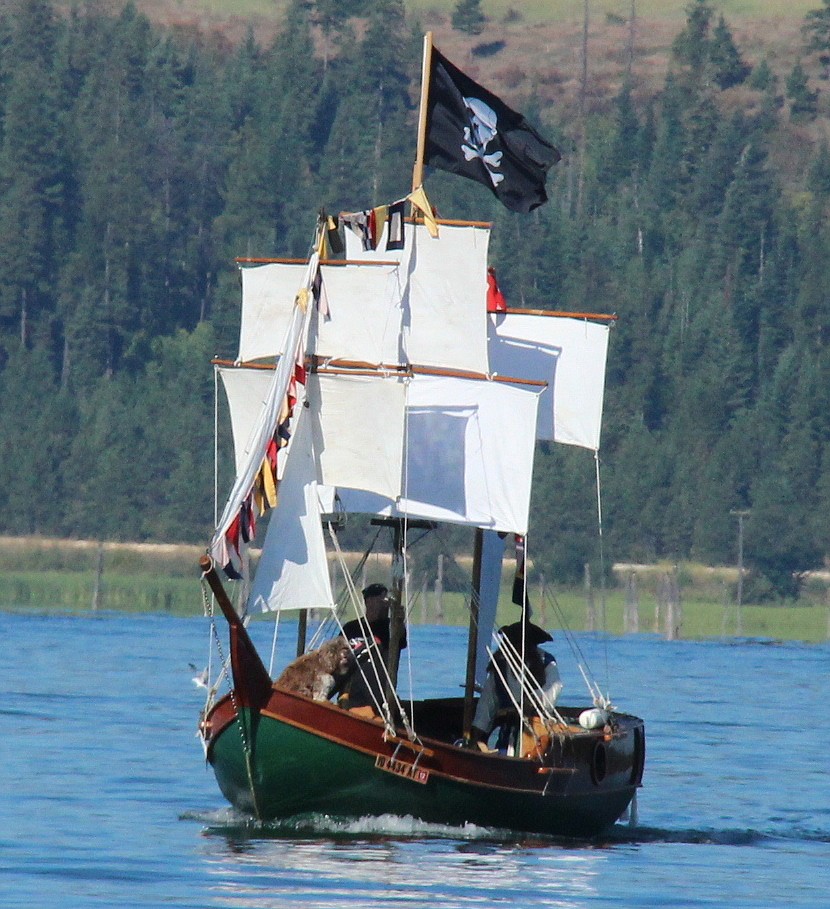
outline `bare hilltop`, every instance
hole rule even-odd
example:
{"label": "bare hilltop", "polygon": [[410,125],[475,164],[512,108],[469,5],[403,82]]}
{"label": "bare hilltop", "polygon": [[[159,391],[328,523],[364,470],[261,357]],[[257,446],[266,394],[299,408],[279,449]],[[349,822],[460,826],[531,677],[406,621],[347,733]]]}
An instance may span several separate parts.
{"label": "bare hilltop", "polygon": [[[480,34],[472,35],[453,30],[451,19],[455,4],[449,0],[410,0],[404,5],[414,27],[432,31],[438,44],[473,76],[480,76],[509,96],[533,92],[542,104],[575,105],[583,76],[583,48],[587,48],[587,103],[596,110],[605,107],[630,71],[635,89],[650,95],[661,86],[668,66],[671,43],[684,24],[689,0],[488,0],[480,2],[486,21]],[[793,0],[785,5],[768,0],[725,0],[711,4],[717,16],[723,15],[743,56],[753,66],[765,60],[775,73],[785,77],[798,61],[808,57],[801,31],[806,13],[821,6],[821,0]],[[267,43],[280,30],[288,0],[132,0],[133,5],[155,22],[176,29],[222,38],[232,46],[251,33],[261,43]],[[97,0],[96,8],[117,14],[128,0]],[[57,6],[69,9],[73,0],[59,0]]]}

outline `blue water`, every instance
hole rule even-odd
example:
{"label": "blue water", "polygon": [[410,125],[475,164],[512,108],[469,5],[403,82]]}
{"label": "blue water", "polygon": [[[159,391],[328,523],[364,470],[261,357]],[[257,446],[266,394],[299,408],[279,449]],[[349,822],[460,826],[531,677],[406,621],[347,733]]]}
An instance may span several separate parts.
{"label": "blue water", "polygon": [[[194,732],[204,693],[193,684],[190,664],[205,665],[209,630],[203,620],[121,616],[59,617],[0,614],[0,907],[369,907],[753,907],[830,907],[830,727],[828,723],[830,647],[756,642],[667,642],[646,635],[613,640],[588,635],[578,638],[588,662],[620,708],[646,718],[648,741],[645,786],[638,798],[639,827],[621,825],[601,842],[578,845],[487,830],[428,827],[404,818],[367,819],[347,824],[320,819],[261,828],[232,813],[220,795]],[[456,694],[465,645],[460,629],[415,628],[410,652],[423,658],[412,677],[422,694]],[[566,684],[563,701],[582,701],[583,685],[563,639],[553,643]],[[271,644],[264,627],[256,626],[266,658]]]}

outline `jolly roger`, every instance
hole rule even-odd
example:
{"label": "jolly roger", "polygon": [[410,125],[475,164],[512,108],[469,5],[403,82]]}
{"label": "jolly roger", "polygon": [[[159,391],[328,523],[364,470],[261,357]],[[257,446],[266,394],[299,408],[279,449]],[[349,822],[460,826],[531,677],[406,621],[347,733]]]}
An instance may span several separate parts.
{"label": "jolly roger", "polygon": [[503,155],[502,151],[497,151],[487,154],[487,147],[498,134],[498,120],[496,112],[488,105],[476,97],[465,97],[463,99],[470,116],[471,125],[464,128],[464,139],[461,148],[466,160],[470,161],[477,157],[484,163],[494,187],[498,186],[504,179],[504,174],[498,171]]}
{"label": "jolly roger", "polygon": [[496,96],[467,76],[433,48],[431,53],[424,163],[478,182],[488,187],[505,206],[514,211],[527,212],[546,201],[545,182],[548,168],[560,158],[558,151],[532,128],[521,114],[514,111]]}

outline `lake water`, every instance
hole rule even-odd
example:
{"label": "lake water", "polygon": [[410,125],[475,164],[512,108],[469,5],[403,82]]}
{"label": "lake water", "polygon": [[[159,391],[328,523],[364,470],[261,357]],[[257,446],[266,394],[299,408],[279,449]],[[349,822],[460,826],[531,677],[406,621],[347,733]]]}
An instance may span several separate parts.
{"label": "lake water", "polygon": [[[204,693],[193,684],[190,664],[205,665],[209,630],[204,620],[122,616],[62,617],[0,613],[0,907],[350,907],[639,907],[830,907],[830,724],[830,647],[756,642],[668,642],[646,635],[610,640],[588,634],[578,638],[585,656],[620,708],[646,718],[647,768],[638,801],[639,826],[621,825],[599,843],[574,844],[480,829],[436,828],[393,817],[339,824],[320,820],[262,828],[246,822],[226,807],[194,733]],[[410,652],[426,658],[412,673],[420,694],[455,694],[465,647],[462,629],[413,628]],[[553,643],[567,687],[561,700],[582,702],[582,684],[563,639]]]}

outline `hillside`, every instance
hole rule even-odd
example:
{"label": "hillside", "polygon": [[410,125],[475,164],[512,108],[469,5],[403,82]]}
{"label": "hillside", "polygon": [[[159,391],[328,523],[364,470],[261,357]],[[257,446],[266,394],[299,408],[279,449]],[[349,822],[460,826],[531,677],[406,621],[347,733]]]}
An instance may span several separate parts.
{"label": "hillside", "polygon": [[[450,19],[454,4],[448,0],[409,0],[405,4],[409,20],[434,33],[437,45],[473,75],[487,73],[488,83],[510,95],[536,90],[543,102],[572,105],[578,95],[585,6],[575,0],[482,0],[482,8],[489,21],[480,35],[473,37],[452,30]],[[589,91],[591,104],[602,109],[616,92],[627,69],[633,37],[633,76],[643,93],[659,90],[666,72],[671,42],[685,21],[686,1],[674,0],[591,0],[589,7]],[[768,0],[726,0],[712,6],[725,17],[744,56],[752,65],[766,58],[775,72],[784,77],[801,55],[801,28],[806,12],[820,6],[820,0],[796,0],[785,5]],[[280,29],[288,0],[134,0],[134,5],[159,25],[220,35],[231,45],[241,42],[250,28],[260,43],[267,43]],[[503,42],[505,47],[485,60],[473,56],[474,48]],[[126,0],[99,0],[97,8],[114,14],[122,9]],[[58,7],[71,8],[73,0],[59,0]],[[633,34],[629,21],[635,10]]]}
{"label": "hillside", "polygon": [[[405,4],[408,19],[422,31],[432,30],[437,45],[472,77],[485,83],[504,98],[518,104],[532,95],[542,108],[556,108],[557,119],[577,131],[585,4],[569,0],[483,0],[482,8],[488,21],[480,35],[472,36],[454,30],[450,21],[454,3],[449,0],[409,0]],[[687,0],[592,0],[588,5],[588,54],[586,108],[590,113],[607,114],[630,68],[633,99],[642,103],[661,91],[668,69],[672,42],[685,23]],[[230,49],[237,46],[250,31],[260,45],[267,45],[282,28],[288,0],[133,0],[133,5],[158,25],[218,40]],[[767,0],[728,0],[711,4],[718,14],[722,13],[745,60],[753,66],[765,60],[783,84],[797,61],[808,60],[801,31],[806,13],[821,6],[820,0],[796,0],[786,5]],[[785,185],[796,182],[816,144],[830,135],[830,91],[819,94],[819,115],[810,125],[785,126],[771,146],[770,156]],[[730,91],[727,104],[750,115],[760,100],[758,94],[741,87]],[[115,15],[125,7],[125,0],[98,0],[96,8]],[[806,67],[814,88],[824,85],[814,75],[821,70],[816,60]],[[55,7],[70,10],[75,0],[58,0]]]}

